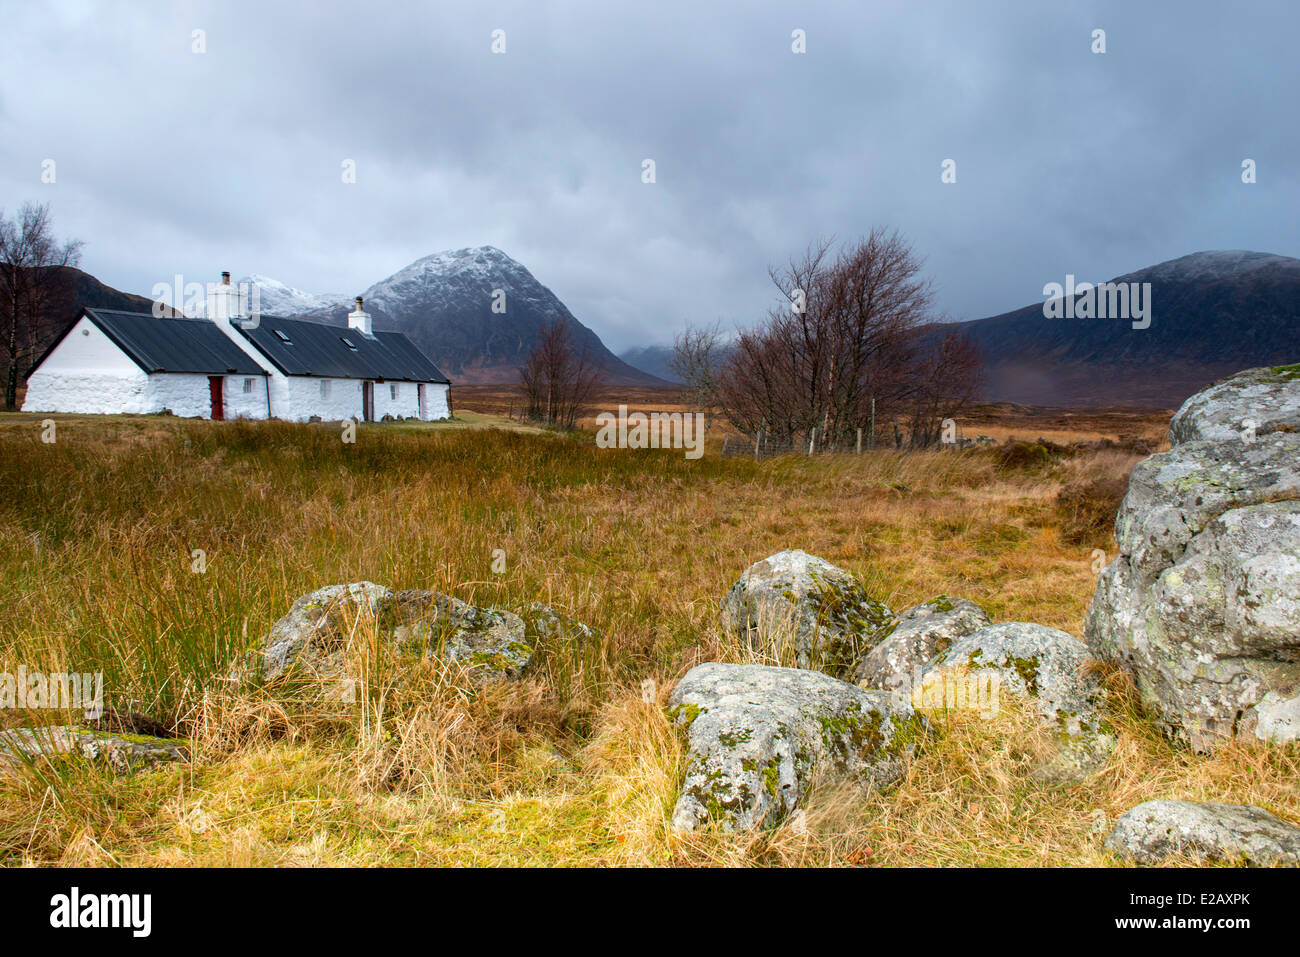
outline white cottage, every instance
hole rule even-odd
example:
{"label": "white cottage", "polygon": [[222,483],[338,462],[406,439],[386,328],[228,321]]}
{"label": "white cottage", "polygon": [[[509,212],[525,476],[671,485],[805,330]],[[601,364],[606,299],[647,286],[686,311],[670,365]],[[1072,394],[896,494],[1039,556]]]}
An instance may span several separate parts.
{"label": "white cottage", "polygon": [[403,333],[375,331],[359,297],[346,328],[266,316],[255,319],[238,314],[239,296],[224,272],[221,283],[209,293],[205,318],[158,318],[150,314],[87,308],[28,375],[23,412],[152,413],[167,411],[180,416],[219,419],[343,420],[377,421],[387,416],[428,421],[450,418],[450,382]]}

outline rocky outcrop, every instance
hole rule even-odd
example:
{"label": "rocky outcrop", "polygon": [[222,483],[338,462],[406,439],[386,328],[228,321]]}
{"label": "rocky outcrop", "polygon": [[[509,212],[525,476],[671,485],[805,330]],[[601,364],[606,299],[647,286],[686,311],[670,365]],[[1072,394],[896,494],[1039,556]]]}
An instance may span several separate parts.
{"label": "rocky outcrop", "polygon": [[686,831],[715,820],[727,827],[745,829],[775,825],[797,807],[815,770],[837,773],[862,785],[887,786],[901,775],[903,761],[924,731],[923,720],[902,697],[886,692],[861,689],[816,671],[765,666],[710,663],[694,667],[679,683],[670,697],[671,717],[687,732],[689,755],[685,781],[673,815],[673,828]]}
{"label": "rocky outcrop", "polygon": [[59,756],[77,756],[119,774],[128,774],[164,763],[189,761],[188,745],[180,741],[136,735],[113,735],[68,726],[52,726],[32,729],[14,729],[0,733],[0,770],[7,766],[12,770],[17,763]]}
{"label": "rocky outcrop", "polygon": [[836,676],[848,676],[863,653],[873,647],[895,616],[886,605],[875,599],[847,572],[820,558],[798,550],[784,550],[751,565],[735,583],[722,603],[724,623],[761,647],[776,661],[785,661],[785,649],[776,645],[790,635],[790,657],[798,668],[818,670]]}
{"label": "rocky outcrop", "polygon": [[861,659],[854,671],[854,681],[861,687],[883,689],[908,694],[925,666],[959,639],[992,623],[989,617],[978,605],[966,599],[957,599],[941,596],[928,602],[905,610],[883,631],[881,641]]}
{"label": "rocky outcrop", "polygon": [[1245,371],[1190,398],[1172,420],[1170,451],[1152,456],[1135,467],[1116,521],[1117,558],[1101,573],[1085,624],[1085,639],[1096,657],[1121,664],[1133,674],[1143,702],[1171,733],[1206,751],[1232,736],[1248,736],[1275,741],[1297,740],[1297,697],[1300,693],[1300,367]]}
{"label": "rocky outcrop", "polygon": [[1134,807],[1119,818],[1104,844],[1106,849],[1124,858],[1141,863],[1155,863],[1172,856],[1183,856],[1259,866],[1282,864],[1300,866],[1300,828],[1286,822],[1257,806],[1211,802],[1177,801],[1149,801]]}

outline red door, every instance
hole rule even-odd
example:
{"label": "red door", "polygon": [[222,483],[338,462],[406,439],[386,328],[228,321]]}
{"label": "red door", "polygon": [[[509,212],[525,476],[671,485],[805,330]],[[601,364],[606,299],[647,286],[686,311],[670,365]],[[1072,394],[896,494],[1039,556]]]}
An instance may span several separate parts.
{"label": "red door", "polygon": [[368,380],[363,382],[363,421],[369,422],[373,421],[374,383]]}
{"label": "red door", "polygon": [[209,376],[211,411],[211,419],[219,421],[224,419],[223,383],[225,378],[221,376]]}

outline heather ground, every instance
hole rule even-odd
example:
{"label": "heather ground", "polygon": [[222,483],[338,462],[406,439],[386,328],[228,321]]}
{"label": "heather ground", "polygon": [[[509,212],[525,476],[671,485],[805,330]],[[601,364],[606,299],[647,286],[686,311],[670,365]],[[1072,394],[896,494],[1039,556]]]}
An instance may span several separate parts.
{"label": "heather ground", "polygon": [[[56,416],[57,442],[41,442],[41,416],[0,415],[0,670],[104,671],[108,703],[165,721],[194,748],[195,762],[121,778],[65,761],[0,777],[0,862],[8,864],[628,864],[1069,865],[1110,863],[1099,846],[1114,817],[1142,799],[1191,798],[1249,802],[1300,820],[1296,750],[1232,745],[1206,759],[1167,743],[1137,709],[1124,676],[1109,675],[1121,745],[1102,774],[1070,787],[1037,782],[1030,773],[1043,742],[1035,724],[1012,705],[990,721],[968,714],[935,715],[935,733],[893,792],[862,795],[826,783],[815,789],[806,819],[759,835],[672,835],[667,824],[682,769],[682,742],[661,707],[673,682],[695,663],[728,654],[715,620],[718,601],[747,564],[784,547],[804,548],[850,570],[896,610],[945,592],[979,601],[996,620],[1031,620],[1079,634],[1094,581],[1094,549],[1113,555],[1108,522],[1139,449],[1161,442],[1168,412],[979,408],[962,424],[966,434],[1093,445],[1026,453],[1018,446],[911,454],[720,459],[717,427],[705,458],[688,462],[680,452],[597,450],[589,433],[565,437],[509,423],[491,386],[457,392],[457,422],[363,426],[350,446],[333,425],[192,422],[159,417]],[[599,638],[585,648],[547,647],[525,681],[490,691],[470,691],[446,668],[393,661],[360,640],[356,652],[366,691],[354,706],[324,707],[308,697],[236,690],[226,678],[230,662],[253,647],[297,596],[326,584],[366,579],[399,588],[436,588],[477,604],[516,606],[542,599],[592,625]],[[0,725],[13,726],[68,717],[0,711]],[[674,408],[671,394],[635,394],[632,406]],[[505,572],[492,571],[493,551],[505,552]],[[194,572],[194,549],[204,550],[206,571]]]}

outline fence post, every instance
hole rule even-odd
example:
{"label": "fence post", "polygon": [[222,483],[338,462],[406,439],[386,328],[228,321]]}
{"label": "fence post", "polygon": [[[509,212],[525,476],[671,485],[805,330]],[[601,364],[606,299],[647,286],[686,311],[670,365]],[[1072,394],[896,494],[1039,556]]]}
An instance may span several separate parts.
{"label": "fence post", "polygon": [[761,433],[761,429],[755,432],[754,449],[754,457],[756,461],[759,459],[759,452]]}
{"label": "fence post", "polygon": [[869,448],[874,449],[874,438],[876,429],[875,422],[875,397],[872,395],[870,407],[870,432],[868,442]]}
{"label": "fence post", "polygon": [[814,426],[810,431],[810,438],[808,455],[812,455],[814,451],[816,430]]}

